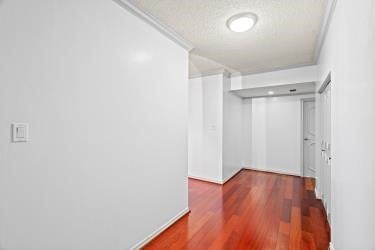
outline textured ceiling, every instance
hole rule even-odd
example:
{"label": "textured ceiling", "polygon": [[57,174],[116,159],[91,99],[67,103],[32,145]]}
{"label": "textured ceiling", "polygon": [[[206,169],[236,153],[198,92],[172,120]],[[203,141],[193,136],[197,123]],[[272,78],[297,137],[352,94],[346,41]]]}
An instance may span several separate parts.
{"label": "textured ceiling", "polygon": [[[314,60],[314,55],[326,6],[328,0],[133,0],[132,2],[141,9],[155,17],[162,23],[172,29],[194,45],[191,58],[191,74],[204,73],[215,70],[221,65],[233,72],[239,72],[245,74],[261,72],[293,66],[312,64]],[[244,33],[233,33],[226,26],[226,22],[231,16],[242,12],[254,12],[258,17],[258,21],[252,30]]]}

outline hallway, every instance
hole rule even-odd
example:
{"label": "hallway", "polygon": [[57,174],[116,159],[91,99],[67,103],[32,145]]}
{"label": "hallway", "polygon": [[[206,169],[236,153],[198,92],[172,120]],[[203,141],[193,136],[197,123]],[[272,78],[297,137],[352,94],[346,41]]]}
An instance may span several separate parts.
{"label": "hallway", "polygon": [[147,245],[144,249],[323,249],[327,249],[330,241],[330,233],[323,206],[320,200],[315,200],[314,183],[312,179],[248,170],[242,170],[223,186],[193,179],[189,179],[189,206],[192,211]]}

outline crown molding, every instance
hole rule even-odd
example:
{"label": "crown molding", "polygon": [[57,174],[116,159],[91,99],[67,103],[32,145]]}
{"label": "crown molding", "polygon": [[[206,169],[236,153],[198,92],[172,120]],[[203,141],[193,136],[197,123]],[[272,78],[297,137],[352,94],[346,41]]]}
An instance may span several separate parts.
{"label": "crown molding", "polygon": [[181,36],[172,29],[163,24],[159,21],[152,15],[141,9],[134,4],[134,1],[130,0],[112,0],[123,8],[127,10],[131,13],[144,21],[149,24],[156,29],[165,36],[179,45],[188,51],[190,51],[193,49],[193,45],[188,41]]}
{"label": "crown molding", "polygon": [[324,44],[329,28],[336,7],[337,1],[338,0],[329,0],[326,8],[321,26],[320,32],[318,38],[316,48],[315,46],[313,61],[316,65],[317,64],[320,56],[321,50]]}
{"label": "crown molding", "polygon": [[209,72],[199,73],[191,74],[189,77],[189,79],[204,77],[208,76],[217,75],[223,75],[225,77],[231,77],[231,73],[228,70],[224,69],[214,69],[216,70],[207,71]]}

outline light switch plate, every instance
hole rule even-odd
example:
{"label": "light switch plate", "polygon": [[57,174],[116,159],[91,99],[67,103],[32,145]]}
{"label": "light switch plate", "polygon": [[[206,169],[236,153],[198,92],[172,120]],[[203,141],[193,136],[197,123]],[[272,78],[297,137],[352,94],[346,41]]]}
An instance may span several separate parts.
{"label": "light switch plate", "polygon": [[28,140],[28,124],[24,123],[13,123],[12,126],[12,141],[15,142],[27,142]]}

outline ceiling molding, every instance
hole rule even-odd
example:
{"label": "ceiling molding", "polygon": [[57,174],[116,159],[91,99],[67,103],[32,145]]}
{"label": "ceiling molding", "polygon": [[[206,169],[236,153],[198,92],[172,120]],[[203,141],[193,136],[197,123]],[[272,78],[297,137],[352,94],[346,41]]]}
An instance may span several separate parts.
{"label": "ceiling molding", "polygon": [[325,39],[328,32],[329,28],[334,12],[337,2],[337,0],[329,0],[327,4],[327,7],[323,19],[320,31],[318,38],[317,44],[315,48],[313,61],[316,65],[317,64],[320,56],[321,50],[324,44]]}
{"label": "ceiling molding", "polygon": [[174,30],[158,21],[154,16],[137,7],[133,2],[135,2],[131,0],[112,0],[116,3],[131,13],[144,21],[149,24],[156,29],[161,33],[171,40],[175,42],[179,45],[181,46],[188,51],[190,51],[194,48],[192,44],[188,41],[175,32]]}
{"label": "ceiling molding", "polygon": [[204,77],[208,76],[217,75],[222,75],[226,77],[231,77],[231,73],[225,69],[218,69],[203,73],[199,73],[191,74],[189,77],[189,79]]}

